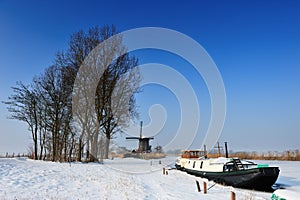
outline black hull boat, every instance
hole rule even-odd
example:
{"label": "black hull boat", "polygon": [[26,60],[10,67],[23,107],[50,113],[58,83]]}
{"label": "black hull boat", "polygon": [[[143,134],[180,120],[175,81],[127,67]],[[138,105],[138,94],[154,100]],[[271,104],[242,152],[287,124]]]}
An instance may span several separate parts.
{"label": "black hull boat", "polygon": [[237,158],[226,158],[222,157],[214,159],[208,159],[204,157],[195,158],[195,153],[194,156],[188,157],[186,151],[184,156],[178,159],[177,160],[175,165],[177,169],[185,171],[190,174],[211,180],[217,183],[230,186],[247,189],[253,189],[263,191],[272,191],[272,187],[276,181],[279,175],[279,171],[280,171],[278,167],[272,167],[266,164],[262,165],[253,163],[253,162],[241,160]]}
{"label": "black hull boat", "polygon": [[220,184],[227,185],[240,188],[251,189],[261,190],[266,191],[270,190],[276,181],[279,174],[279,170],[278,167],[269,167],[265,168],[259,168],[253,169],[243,170],[232,172],[200,172],[196,170],[192,170],[186,169],[185,171],[190,174],[204,178],[206,178]]}

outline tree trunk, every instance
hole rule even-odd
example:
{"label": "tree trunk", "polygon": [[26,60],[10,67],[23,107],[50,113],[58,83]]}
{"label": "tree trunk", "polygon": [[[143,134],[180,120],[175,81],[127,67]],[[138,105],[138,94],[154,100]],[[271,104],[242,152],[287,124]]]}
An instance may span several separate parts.
{"label": "tree trunk", "polygon": [[74,137],[72,134],[72,139],[71,146],[69,152],[68,161],[70,162],[74,161],[72,159],[72,154],[74,146],[75,140],[74,142]]}
{"label": "tree trunk", "polygon": [[34,152],[35,150],[34,155],[34,159],[37,160],[38,160],[38,143],[36,138],[34,141]]}
{"label": "tree trunk", "polygon": [[42,160],[43,154],[43,145],[40,144],[40,151],[39,160]]}
{"label": "tree trunk", "polygon": [[54,129],[52,132],[52,160],[53,162],[56,161],[56,152],[57,154],[56,145],[56,137]]}
{"label": "tree trunk", "polygon": [[82,139],[80,136],[78,146],[78,157],[77,159],[80,163],[81,162],[82,148]]}
{"label": "tree trunk", "polygon": [[47,153],[46,148],[45,146],[44,151],[44,155],[43,160],[46,160]]}
{"label": "tree trunk", "polygon": [[32,134],[34,134],[33,138],[34,142],[34,159],[37,160],[38,160],[38,143],[37,139],[38,141],[37,136],[37,128],[35,128],[34,133]]}
{"label": "tree trunk", "polygon": [[68,152],[67,154],[68,147],[68,143],[67,139],[69,138],[65,137],[64,148],[64,153],[63,158],[64,156],[64,162],[68,161],[67,160],[67,156]]}
{"label": "tree trunk", "polygon": [[106,137],[105,144],[105,150],[104,159],[108,159],[109,149],[110,141],[110,137],[108,137],[110,136]]}
{"label": "tree trunk", "polygon": [[104,154],[104,147],[105,139],[102,135],[100,139],[100,140],[99,144],[100,142],[99,147],[100,153],[99,151],[100,157],[100,162],[102,163],[103,162]]}
{"label": "tree trunk", "polygon": [[90,138],[89,135],[87,140],[86,147],[86,160],[89,160],[90,158]]}
{"label": "tree trunk", "polygon": [[93,162],[98,162],[98,135],[96,132],[92,139],[91,144],[91,150],[90,161]]}

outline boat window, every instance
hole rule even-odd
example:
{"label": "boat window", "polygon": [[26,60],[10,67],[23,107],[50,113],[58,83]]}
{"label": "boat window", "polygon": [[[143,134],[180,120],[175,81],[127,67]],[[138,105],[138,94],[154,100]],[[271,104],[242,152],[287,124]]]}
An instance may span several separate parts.
{"label": "boat window", "polygon": [[194,161],[193,164],[193,168],[195,168],[195,165],[196,161]]}
{"label": "boat window", "polygon": [[224,165],[224,167],[223,171],[225,172],[228,172],[233,171],[234,167],[234,165],[232,164],[228,164]]}
{"label": "boat window", "polygon": [[202,169],[203,164],[203,160],[202,162],[201,160],[200,169]]}

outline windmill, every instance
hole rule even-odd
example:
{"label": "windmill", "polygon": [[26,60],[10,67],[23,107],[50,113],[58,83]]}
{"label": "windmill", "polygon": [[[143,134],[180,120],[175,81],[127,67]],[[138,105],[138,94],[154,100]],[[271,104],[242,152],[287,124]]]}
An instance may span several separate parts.
{"label": "windmill", "polygon": [[152,139],[154,139],[154,137],[143,137],[142,135],[142,131],[143,121],[141,121],[140,124],[140,136],[138,137],[126,137],[126,139],[135,139],[139,140],[139,146],[137,152],[138,153],[142,153],[146,152],[147,153],[151,152],[151,146],[149,145],[149,141]]}

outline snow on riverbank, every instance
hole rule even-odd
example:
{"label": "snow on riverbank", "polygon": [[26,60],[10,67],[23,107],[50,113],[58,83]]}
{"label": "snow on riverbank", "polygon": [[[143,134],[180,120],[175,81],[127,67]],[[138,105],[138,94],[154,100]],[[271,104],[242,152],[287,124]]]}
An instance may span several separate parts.
{"label": "snow on riverbank", "polygon": [[[58,163],[39,161],[35,161],[23,158],[17,159],[0,159],[0,199],[104,199],[206,199],[210,200],[223,199],[230,199],[230,191],[235,191],[237,199],[270,199],[272,194],[268,193],[239,189],[217,185],[208,190],[208,194],[198,193],[195,184],[195,180],[199,180],[202,189],[203,179],[197,178],[180,171],[174,170],[169,170],[168,176],[162,174],[162,168],[170,164],[176,159],[174,157],[162,159],[162,164],[159,164],[158,160],[142,160],[130,158],[123,159],[105,160],[104,164],[92,163],[87,164],[79,163]],[[299,162],[276,162],[272,161],[271,165],[279,165],[281,169],[280,177],[278,181],[282,186],[289,187],[296,187],[300,185]],[[214,184],[213,182],[208,182],[208,188]]]}
{"label": "snow on riverbank", "polygon": [[270,161],[269,163],[274,165],[278,165],[280,168],[281,172],[278,179],[276,183],[281,189],[277,190],[273,193],[280,197],[289,200],[296,200],[300,199],[300,162],[298,161]]}

